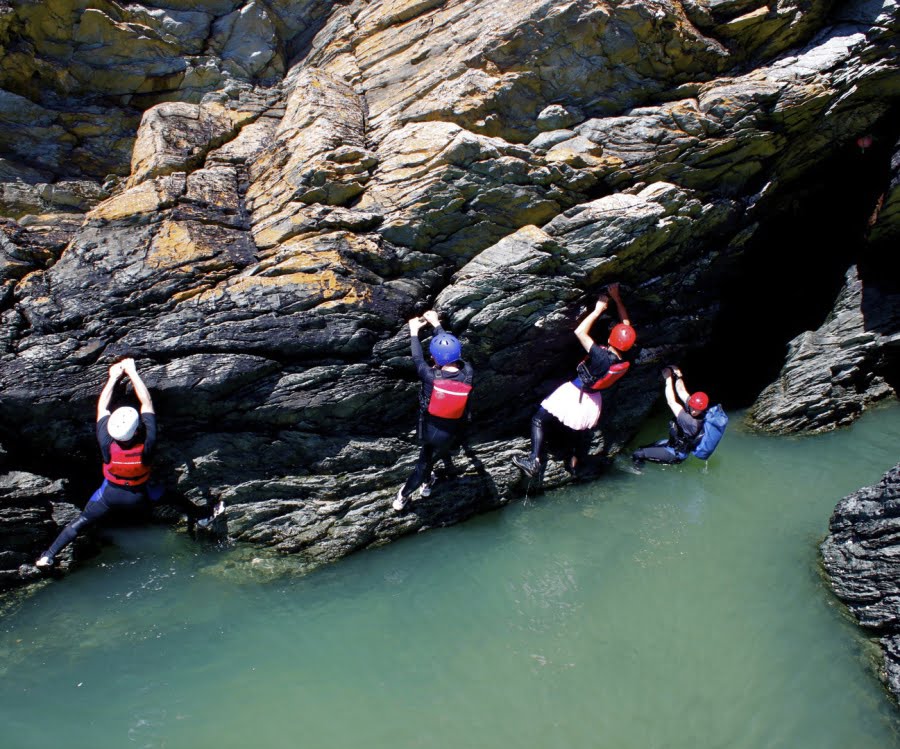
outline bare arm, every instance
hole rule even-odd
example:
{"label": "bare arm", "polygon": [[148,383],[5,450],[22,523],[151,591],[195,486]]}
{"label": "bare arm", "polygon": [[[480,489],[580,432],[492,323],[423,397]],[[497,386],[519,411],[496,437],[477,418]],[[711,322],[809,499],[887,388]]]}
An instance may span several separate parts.
{"label": "bare arm", "polygon": [[674,378],[671,373],[666,377],[665,388],[665,394],[668,405],[675,416],[677,418],[684,409],[682,403],[678,398],[675,391]]}
{"label": "bare arm", "polygon": [[603,294],[597,301],[594,309],[576,328],[574,332],[585,351],[589,352],[594,343],[593,339],[590,336],[590,331],[593,325],[599,317],[608,307],[609,301],[607,297]]}
{"label": "bare arm", "polygon": [[608,287],[610,297],[612,298],[616,305],[619,316],[622,323],[627,325],[631,325],[629,316],[620,296],[619,287],[619,283],[611,283]]}
{"label": "bare arm", "polygon": [[683,381],[683,375],[678,367],[671,367],[672,371],[675,376],[675,385],[676,393],[683,403],[686,403],[690,397],[690,395]]}
{"label": "bare arm", "polygon": [[99,421],[103,418],[110,415],[109,406],[116,383],[123,373],[123,368],[121,362],[111,365],[109,372],[109,377],[102,390],[98,399],[96,420]]}
{"label": "bare arm", "polygon": [[148,389],[138,373],[133,359],[125,359],[122,363],[124,372],[130,379],[141,405],[140,413],[155,413],[151,397]]}

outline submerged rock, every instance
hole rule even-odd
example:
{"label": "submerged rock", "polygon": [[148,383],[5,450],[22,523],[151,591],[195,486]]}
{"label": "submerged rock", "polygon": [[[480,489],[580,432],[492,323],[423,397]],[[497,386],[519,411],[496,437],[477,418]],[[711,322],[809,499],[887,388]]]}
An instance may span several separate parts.
{"label": "submerged rock", "polygon": [[834,593],[846,604],[861,626],[879,639],[884,655],[882,677],[895,698],[900,700],[900,574],[898,534],[900,530],[900,464],[889,471],[877,485],[864,488],[842,499],[836,507],[830,521],[829,534],[821,546],[822,559]]}

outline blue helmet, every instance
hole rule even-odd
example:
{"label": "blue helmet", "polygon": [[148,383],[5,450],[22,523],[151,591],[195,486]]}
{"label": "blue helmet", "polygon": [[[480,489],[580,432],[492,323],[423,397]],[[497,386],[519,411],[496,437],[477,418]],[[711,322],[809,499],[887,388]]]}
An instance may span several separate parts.
{"label": "blue helmet", "polygon": [[458,339],[451,334],[442,331],[437,335],[432,338],[429,348],[431,355],[436,363],[440,366],[444,366],[452,363],[460,359],[461,355],[461,345]]}

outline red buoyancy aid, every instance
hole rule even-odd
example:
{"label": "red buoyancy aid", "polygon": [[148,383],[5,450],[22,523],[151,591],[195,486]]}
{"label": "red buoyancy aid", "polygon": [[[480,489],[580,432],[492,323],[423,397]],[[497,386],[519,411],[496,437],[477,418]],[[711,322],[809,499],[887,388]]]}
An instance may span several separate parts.
{"label": "red buoyancy aid", "polygon": [[127,448],[123,448],[114,440],[110,445],[110,462],[103,465],[103,474],[106,479],[115,484],[122,486],[136,486],[146,483],[150,476],[150,468],[142,464],[142,456],[144,447],[143,443]]}
{"label": "red buoyancy aid", "polygon": [[472,388],[470,384],[449,379],[435,378],[427,410],[430,415],[448,419],[460,419],[464,414],[468,398]]}
{"label": "red buoyancy aid", "polygon": [[[583,383],[583,389],[592,392],[607,389],[623,377],[630,367],[630,363],[626,361],[616,363],[612,364],[606,374],[602,377],[590,384]],[[581,375],[581,367],[578,374]]]}

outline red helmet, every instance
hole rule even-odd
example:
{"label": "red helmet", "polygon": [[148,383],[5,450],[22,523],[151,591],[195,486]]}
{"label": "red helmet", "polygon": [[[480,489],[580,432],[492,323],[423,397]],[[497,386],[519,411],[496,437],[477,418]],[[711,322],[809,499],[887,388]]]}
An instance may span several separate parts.
{"label": "red helmet", "polygon": [[691,409],[698,411],[705,411],[709,404],[709,399],[706,393],[699,391],[692,394],[688,400],[688,404]]}
{"label": "red helmet", "polygon": [[627,351],[632,347],[636,339],[636,334],[634,329],[629,325],[621,323],[614,326],[608,339],[608,344],[622,351]]}

